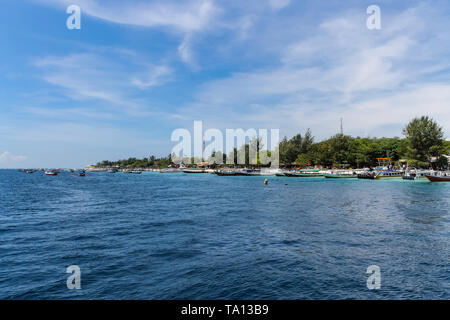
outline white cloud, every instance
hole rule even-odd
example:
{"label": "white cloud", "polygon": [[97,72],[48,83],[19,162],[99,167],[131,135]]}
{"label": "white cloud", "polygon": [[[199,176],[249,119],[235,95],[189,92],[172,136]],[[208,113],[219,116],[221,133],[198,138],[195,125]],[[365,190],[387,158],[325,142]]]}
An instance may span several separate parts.
{"label": "white cloud", "polygon": [[134,78],[132,81],[133,84],[142,89],[145,89],[165,83],[168,77],[172,72],[170,68],[164,65],[150,65],[145,75],[141,78]]}
{"label": "white cloud", "polygon": [[194,59],[192,50],[191,45],[191,41],[192,35],[188,34],[184,38],[182,42],[178,47],[178,52],[180,56],[182,61],[195,67],[196,65]]}
{"label": "white cloud", "polygon": [[22,155],[15,155],[7,151],[0,153],[0,164],[9,164],[7,165],[13,164],[27,160],[27,157]]}
{"label": "white cloud", "polygon": [[[186,32],[199,31],[208,27],[214,17],[218,14],[218,10],[212,0],[197,0],[175,1],[171,0],[147,1],[137,0],[123,1],[79,0],[75,3],[81,8],[82,14],[87,14],[94,17],[115,23],[151,27],[167,27],[172,28],[178,31]],[[74,3],[70,0],[39,0],[42,2],[54,5],[67,6]]]}
{"label": "white cloud", "polygon": [[275,9],[281,9],[289,5],[290,4],[290,0],[268,0],[270,6]]}
{"label": "white cloud", "polygon": [[[148,101],[136,98],[136,89],[146,89],[166,83],[172,72],[171,68],[163,64],[149,64],[143,62],[136,56],[130,65],[130,59],[114,55],[110,56],[93,53],[79,53],[62,56],[49,56],[38,60],[34,63],[39,69],[39,76],[45,81],[60,89],[59,93],[75,101],[87,103],[96,102],[97,113],[103,106],[105,110],[138,116],[155,114],[159,111]],[[86,112],[79,108],[75,111],[93,115],[93,112]]]}
{"label": "white cloud", "polygon": [[[441,18],[438,10],[422,5],[397,14],[384,14],[383,30],[377,32],[369,31],[365,26],[365,16],[358,12],[351,11],[320,23],[315,32],[298,40],[288,39],[288,43],[279,47],[279,65],[236,73],[225,78],[205,83],[198,92],[196,101],[185,107],[184,113],[203,119],[219,127],[278,127],[291,134],[310,127],[318,137],[324,138],[338,131],[340,117],[344,117],[347,133],[357,135],[375,134],[380,135],[400,135],[402,126],[414,116],[428,114],[434,117],[450,134],[448,105],[450,88],[445,80],[440,78],[440,72],[448,68],[449,59],[442,56],[448,47],[450,36],[442,34],[443,27],[449,23]],[[424,19],[437,23],[424,25]],[[439,34],[435,37],[426,37],[430,34]],[[271,39],[265,35],[265,39],[270,43]]]}

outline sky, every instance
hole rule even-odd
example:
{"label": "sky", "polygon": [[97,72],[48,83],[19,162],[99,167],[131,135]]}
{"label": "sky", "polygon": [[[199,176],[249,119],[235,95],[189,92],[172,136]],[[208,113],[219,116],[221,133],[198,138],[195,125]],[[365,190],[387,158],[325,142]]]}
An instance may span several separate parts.
{"label": "sky", "polygon": [[[280,136],[289,136],[311,130],[317,142],[339,132],[342,117],[345,134],[367,137],[400,137],[404,125],[415,116],[430,115],[442,126],[448,138],[450,131],[450,1],[446,1],[282,0],[183,0],[127,1],[107,0],[0,0],[0,168],[63,167],[81,167],[104,160],[114,160],[131,157],[167,156],[176,143],[171,141],[171,133],[178,128],[192,129],[195,120],[203,121],[203,128],[232,129],[280,129]],[[368,30],[366,23],[368,5],[378,5],[381,13],[381,29]],[[70,15],[65,11],[70,4],[81,8],[81,29],[67,29],[66,22]]]}

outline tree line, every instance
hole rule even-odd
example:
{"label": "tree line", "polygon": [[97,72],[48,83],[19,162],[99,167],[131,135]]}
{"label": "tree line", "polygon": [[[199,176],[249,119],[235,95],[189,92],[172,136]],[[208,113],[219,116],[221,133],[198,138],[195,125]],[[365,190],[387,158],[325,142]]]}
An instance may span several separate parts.
{"label": "tree line", "polygon": [[[404,137],[384,138],[354,137],[340,133],[320,142],[315,142],[312,132],[309,128],[303,135],[299,133],[290,138],[284,137],[278,146],[280,167],[295,166],[301,167],[314,166],[349,168],[373,167],[378,165],[378,158],[391,158],[392,162],[406,161],[411,167],[429,167],[431,158],[435,156],[434,166],[440,168],[448,168],[447,158],[442,156],[450,154],[450,141],[445,141],[443,129],[439,124],[427,115],[411,120],[402,131]],[[142,159],[132,158],[116,161],[104,161],[97,163],[96,167],[145,168],[165,168],[172,164],[172,160],[175,159],[175,155],[159,158],[152,156]],[[252,138],[249,142],[238,149],[234,148],[228,155],[214,152],[209,159],[197,159],[191,158],[183,160],[185,164],[192,164],[204,161],[212,163],[211,158],[222,159],[224,164],[229,159],[233,159],[234,166],[238,164],[238,151],[245,152],[245,165],[260,164],[259,152],[256,159],[250,159],[249,151],[250,145],[255,144],[257,150],[262,151],[264,146],[259,138]],[[267,156],[272,154],[266,150]]]}
{"label": "tree line", "polygon": [[309,128],[304,135],[298,134],[288,140],[286,136],[280,143],[279,149],[280,155],[280,164],[285,166],[294,164],[301,167],[316,165],[327,167],[350,167],[354,168],[378,166],[378,158],[391,158],[392,162],[404,161],[414,167],[429,167],[431,158],[436,157],[435,165],[441,168],[448,167],[447,158],[442,155],[450,153],[450,141],[445,141],[443,129],[432,119],[426,116],[422,116],[409,122],[402,131],[404,138],[373,138],[353,137],[342,134],[337,134],[326,140],[316,143]]}

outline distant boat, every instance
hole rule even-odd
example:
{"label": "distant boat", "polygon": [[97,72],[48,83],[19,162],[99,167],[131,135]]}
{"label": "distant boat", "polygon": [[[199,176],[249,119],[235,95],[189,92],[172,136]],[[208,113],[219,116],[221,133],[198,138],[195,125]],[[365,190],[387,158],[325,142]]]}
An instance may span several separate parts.
{"label": "distant boat", "polygon": [[365,179],[374,180],[379,179],[379,172],[373,171],[365,171],[365,172],[358,174],[357,177],[359,179]]}
{"label": "distant boat", "polygon": [[277,176],[282,177],[286,176],[286,173],[294,173],[298,171],[287,169],[280,169],[282,170],[277,170],[279,171],[274,174]]}
{"label": "distant boat", "polygon": [[221,169],[223,170],[219,170],[214,173],[220,176],[236,176],[237,174],[236,175],[236,170],[230,169]]}
{"label": "distant boat", "polygon": [[400,178],[404,175],[404,171],[398,170],[394,170],[392,171],[380,171],[378,177],[379,179],[388,178]]}
{"label": "distant boat", "polygon": [[324,174],[324,177],[327,178],[337,179],[348,178],[358,178],[358,176],[354,171],[344,170],[335,170],[337,171],[332,171],[334,172]]}
{"label": "distant boat", "polygon": [[161,169],[160,172],[161,173],[177,173],[181,172],[181,170],[177,168],[163,168],[165,169]]}
{"label": "distant boat", "polygon": [[187,173],[205,173],[205,170],[200,168],[185,168],[187,169],[183,169],[182,172]]}
{"label": "distant boat", "polygon": [[142,171],[140,170],[132,170],[131,173],[134,174],[142,174]]}
{"label": "distant boat", "polygon": [[420,178],[415,171],[408,171],[407,173],[406,171],[402,177],[403,180],[418,180]]}
{"label": "distant boat", "polygon": [[241,169],[243,170],[238,170],[235,175],[242,176],[259,176],[261,175],[261,171],[258,169]]}
{"label": "distant boat", "polygon": [[86,172],[84,170],[78,173],[79,176],[84,176],[82,177],[86,176]]}
{"label": "distant boat", "polygon": [[323,177],[323,173],[322,173],[319,171],[296,171],[294,172],[286,172],[285,171],[284,176],[289,177]]}
{"label": "distant boat", "polygon": [[435,175],[429,174],[427,174],[426,177],[429,181],[434,182],[450,182],[450,173],[445,172],[441,172],[437,173],[437,172],[433,174]]}
{"label": "distant boat", "polygon": [[51,176],[55,176],[59,174],[58,173],[56,170],[51,170],[53,171],[45,171],[45,175]]}

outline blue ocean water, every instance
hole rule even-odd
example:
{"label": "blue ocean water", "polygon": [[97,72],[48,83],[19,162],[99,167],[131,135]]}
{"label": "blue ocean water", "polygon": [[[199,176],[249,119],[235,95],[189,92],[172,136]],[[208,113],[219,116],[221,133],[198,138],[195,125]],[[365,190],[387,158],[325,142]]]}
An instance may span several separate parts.
{"label": "blue ocean water", "polygon": [[[0,170],[0,299],[450,299],[450,213],[450,183],[426,183],[397,180],[381,181],[341,179],[269,177],[269,185],[263,185],[264,177],[223,177],[207,174],[176,174],[144,173],[140,175],[93,173],[85,177],[63,173],[53,178],[38,172],[30,175],[12,170]],[[77,264],[81,270],[81,290],[68,290],[66,267]],[[381,289],[368,290],[366,269],[372,264],[381,268]]]}

